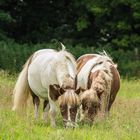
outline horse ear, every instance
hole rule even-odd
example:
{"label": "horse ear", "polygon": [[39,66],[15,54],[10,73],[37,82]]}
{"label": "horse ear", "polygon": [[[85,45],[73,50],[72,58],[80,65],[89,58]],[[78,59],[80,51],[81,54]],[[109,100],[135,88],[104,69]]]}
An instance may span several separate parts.
{"label": "horse ear", "polygon": [[55,84],[54,85],[50,85],[49,88],[49,94],[50,98],[54,101],[56,101],[61,94],[59,91],[60,90],[60,86]]}
{"label": "horse ear", "polygon": [[59,90],[60,94],[64,94],[62,93],[66,92],[64,88],[61,87]]}
{"label": "horse ear", "polygon": [[60,89],[60,86],[56,84],[52,84],[54,85],[49,85],[56,90]]}

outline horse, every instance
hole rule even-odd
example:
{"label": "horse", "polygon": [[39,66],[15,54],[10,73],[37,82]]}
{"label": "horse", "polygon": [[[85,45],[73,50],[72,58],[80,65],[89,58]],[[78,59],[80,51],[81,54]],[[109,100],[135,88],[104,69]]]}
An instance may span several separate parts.
{"label": "horse", "polygon": [[44,99],[43,112],[44,120],[49,112],[50,116],[51,126],[54,127],[56,126],[55,118],[56,118],[57,105],[59,107],[63,121],[64,125],[67,126],[76,126],[77,115],[78,111],[77,111],[80,101],[79,103],[78,91],[75,90],[76,65],[76,61],[72,54],[68,52],[65,50],[65,46],[62,44],[62,50],[58,51],[57,51],[53,49],[42,49],[35,52],[31,55],[25,64],[21,72],[15,85],[14,92],[13,91],[14,96],[14,100],[13,111],[17,111],[17,112],[22,110],[24,106],[26,107],[28,97],[29,97],[30,94],[33,100],[34,108],[34,117],[37,118],[38,116],[38,109],[40,102],[40,98]]}
{"label": "horse", "polygon": [[119,90],[120,86],[120,77],[119,73],[117,69],[117,66],[112,60],[106,53],[105,50],[103,53],[97,54],[87,54],[83,55],[77,59],[77,88],[81,88],[81,92],[79,96],[81,102],[80,113],[80,120],[92,123],[95,119],[96,118],[100,120],[104,119],[108,114],[111,107]]}

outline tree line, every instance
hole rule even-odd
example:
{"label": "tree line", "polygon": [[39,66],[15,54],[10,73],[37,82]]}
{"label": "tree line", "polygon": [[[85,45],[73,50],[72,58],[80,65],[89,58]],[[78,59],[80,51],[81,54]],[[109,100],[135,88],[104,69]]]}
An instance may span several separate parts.
{"label": "tree line", "polygon": [[[103,50],[107,50],[118,63],[121,68],[125,67],[127,73],[129,73],[129,68],[133,67],[136,71],[135,74],[139,74],[140,64],[139,65],[140,57],[140,8],[140,4],[139,0],[104,0],[106,1],[98,0],[81,0],[77,1],[73,0],[12,0],[0,0],[0,38],[1,44],[5,43],[5,45],[9,44],[6,48],[9,49],[12,44],[15,47],[10,51],[14,51],[18,44],[24,47],[29,45],[28,49],[32,50],[33,46],[38,44],[47,44],[51,42],[61,41],[62,43],[70,45],[73,50],[78,49],[76,55],[78,57],[80,52],[80,54],[87,52],[87,48],[93,51]],[[2,44],[1,46],[1,52],[4,48]],[[4,64],[5,63],[2,58],[0,61]],[[125,74],[125,69],[122,73],[121,73]],[[0,68],[4,69],[1,65]]]}

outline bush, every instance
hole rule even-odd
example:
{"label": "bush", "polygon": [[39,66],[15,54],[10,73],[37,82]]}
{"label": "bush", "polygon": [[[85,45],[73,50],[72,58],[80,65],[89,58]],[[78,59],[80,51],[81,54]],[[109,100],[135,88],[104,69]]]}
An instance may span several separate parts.
{"label": "bush", "polygon": [[[6,42],[2,41],[0,43],[0,69],[7,70],[5,71],[9,71],[9,73],[12,73],[21,71],[22,67],[30,55],[37,50],[44,48],[50,48],[60,50],[61,48],[56,42],[52,43],[42,44],[38,44],[34,45],[30,44],[25,44],[21,45],[11,41]],[[139,58],[136,57],[134,51],[126,51],[119,49],[121,50],[116,50],[116,51],[111,48],[106,46],[97,48],[94,46],[84,46],[81,44],[79,44],[74,46],[68,45],[66,45],[66,49],[69,51],[77,58],[86,53],[97,53],[102,51],[103,49],[107,51],[108,54],[112,57],[114,62],[118,64],[118,69],[121,75],[126,77],[127,76],[136,76],[140,75],[140,62]]]}

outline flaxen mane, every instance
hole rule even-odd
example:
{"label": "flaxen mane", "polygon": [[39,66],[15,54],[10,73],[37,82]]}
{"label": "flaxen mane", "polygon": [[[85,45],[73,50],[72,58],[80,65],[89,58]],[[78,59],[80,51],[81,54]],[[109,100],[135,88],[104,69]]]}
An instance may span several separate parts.
{"label": "flaxen mane", "polygon": [[[65,104],[74,105],[79,104],[79,100],[78,95],[71,91],[71,89],[75,89],[75,77],[73,77],[68,74],[64,79],[63,83],[64,83],[63,87],[70,90],[69,91],[69,92],[64,93],[64,95],[60,96],[58,100],[59,104],[63,105]],[[68,61],[68,63],[72,63],[75,74],[76,76],[76,61],[73,55],[68,52],[65,50],[65,46],[62,44],[61,43],[62,49],[60,52],[61,52],[64,57],[65,55],[65,61]],[[62,67],[66,67],[66,65],[64,66],[65,65],[61,65]]]}
{"label": "flaxen mane", "polygon": [[65,55],[66,59],[72,62],[72,63],[75,67],[74,68],[76,72],[75,66],[76,68],[76,61],[74,57],[71,53],[67,52],[65,47],[61,42],[62,50],[60,52]]}
{"label": "flaxen mane", "polygon": [[70,92],[66,92],[68,93],[64,93],[64,95],[60,96],[58,100],[59,104],[64,105],[68,104],[68,105],[72,106],[79,105],[80,102],[79,99],[78,95],[73,92],[74,93]]}
{"label": "flaxen mane", "polygon": [[[112,72],[111,74],[110,63],[115,66],[115,65],[110,57],[107,57],[109,56],[105,53],[107,52],[103,52],[102,54],[101,52],[102,60],[101,58],[102,62],[102,66],[103,65],[102,69],[99,70],[98,73],[97,77],[94,78],[91,86],[95,91],[96,89],[96,91],[99,97],[101,94],[105,94],[103,95],[107,96],[108,99],[106,104],[108,108],[110,98],[111,88],[113,77]],[[107,107],[106,110],[108,109]]]}

